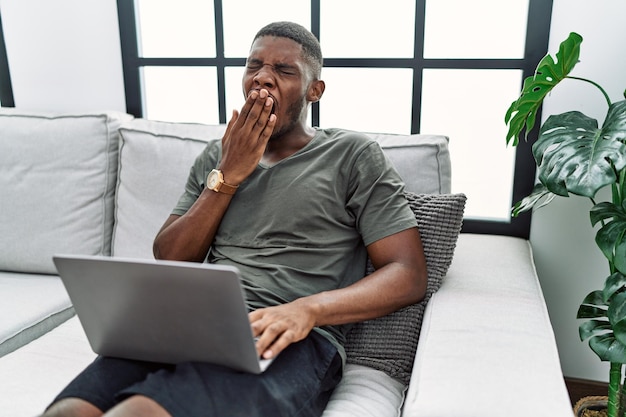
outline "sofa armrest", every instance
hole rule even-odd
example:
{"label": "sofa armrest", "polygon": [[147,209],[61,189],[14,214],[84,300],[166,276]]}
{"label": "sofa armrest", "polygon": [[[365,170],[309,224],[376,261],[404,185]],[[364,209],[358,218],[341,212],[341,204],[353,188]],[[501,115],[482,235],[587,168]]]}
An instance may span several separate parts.
{"label": "sofa armrest", "polygon": [[478,416],[509,417],[534,415],[540,406],[541,415],[558,416],[573,416],[572,410],[562,374],[553,331],[534,265],[530,243],[523,239],[500,236],[462,234],[459,239],[453,262],[440,290],[431,299],[425,314],[413,371],[403,411],[403,417],[461,417]]}

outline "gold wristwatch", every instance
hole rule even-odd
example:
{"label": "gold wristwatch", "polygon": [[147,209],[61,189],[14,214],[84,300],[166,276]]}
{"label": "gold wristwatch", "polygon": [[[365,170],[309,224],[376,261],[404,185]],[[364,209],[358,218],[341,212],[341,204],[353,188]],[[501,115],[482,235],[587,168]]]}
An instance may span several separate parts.
{"label": "gold wristwatch", "polygon": [[230,185],[224,182],[224,178],[222,172],[214,168],[207,176],[206,185],[207,188],[213,191],[231,195],[235,194],[239,186]]}

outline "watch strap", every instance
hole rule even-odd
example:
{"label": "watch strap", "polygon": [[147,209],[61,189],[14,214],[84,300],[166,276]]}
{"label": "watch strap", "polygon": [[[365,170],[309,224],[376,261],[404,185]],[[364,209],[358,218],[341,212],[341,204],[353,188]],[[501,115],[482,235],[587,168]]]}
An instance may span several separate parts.
{"label": "watch strap", "polygon": [[[220,170],[215,169],[208,173],[206,187],[215,192],[219,192],[230,195],[234,195],[239,187],[237,186],[228,184],[224,182],[223,176]],[[209,186],[212,182],[212,176],[214,180],[217,179],[216,185]]]}
{"label": "watch strap", "polygon": [[238,188],[238,186],[231,185],[224,182],[221,182],[216,186],[214,191],[230,195],[234,195],[236,192]]}

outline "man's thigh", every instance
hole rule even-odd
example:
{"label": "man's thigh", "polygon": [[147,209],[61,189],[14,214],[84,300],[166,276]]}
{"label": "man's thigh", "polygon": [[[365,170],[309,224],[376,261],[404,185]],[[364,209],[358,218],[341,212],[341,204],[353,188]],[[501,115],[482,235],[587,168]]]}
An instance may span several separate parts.
{"label": "man's thigh", "polygon": [[69,384],[57,397],[53,403],[66,398],[78,398],[86,401],[105,412],[112,408],[119,402],[118,393],[130,386],[145,379],[149,374],[165,369],[174,369],[174,366],[162,364],[105,357],[98,357]]}
{"label": "man's thigh", "polygon": [[166,369],[150,374],[144,381],[136,383],[120,393],[122,397],[137,394],[146,396],[153,399],[175,417],[222,416],[271,417],[288,416],[320,416],[323,411],[334,388],[341,378],[341,359],[335,347],[322,336],[313,332],[308,338],[291,346],[283,351],[263,374],[257,375],[235,371],[222,367],[204,363],[191,362],[178,365],[175,369]]}

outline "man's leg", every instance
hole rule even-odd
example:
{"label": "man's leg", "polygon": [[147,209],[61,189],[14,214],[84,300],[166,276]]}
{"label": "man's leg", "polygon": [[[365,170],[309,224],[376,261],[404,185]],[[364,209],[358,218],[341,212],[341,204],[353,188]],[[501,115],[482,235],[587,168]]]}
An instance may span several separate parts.
{"label": "man's leg", "polygon": [[165,369],[152,373],[144,380],[119,393],[120,407],[128,405],[124,402],[129,398],[133,398],[138,406],[147,406],[146,402],[140,398],[150,397],[170,414],[154,414],[159,416],[194,417],[206,415],[215,416],[278,417],[317,417],[321,416],[330,395],[341,375],[341,359],[335,347],[321,335],[313,333],[304,340],[290,346],[281,353],[263,375],[255,375],[205,363],[190,362],[179,364],[174,370]]}
{"label": "man's leg", "polygon": [[[104,417],[119,417],[140,416],[163,417],[171,417],[171,415],[153,400],[147,397],[137,395],[130,397],[110,410]],[[42,417],[102,417],[103,415],[101,410],[86,401],[76,398],[66,398],[56,403],[45,412]]]}
{"label": "man's leg", "polygon": [[120,417],[139,416],[162,417],[173,417],[166,410],[153,400],[147,397],[139,395],[135,395],[126,399],[105,414],[105,417]]}
{"label": "man's leg", "polygon": [[102,411],[88,402],[78,398],[65,398],[52,405],[41,417],[98,417],[102,416]]}
{"label": "man's leg", "polygon": [[120,402],[117,396],[119,392],[145,379],[150,373],[172,367],[167,365],[119,359],[99,357],[82,372],[59,394],[43,416],[48,417],[56,416],[71,417],[75,415],[89,417],[101,416]]}

